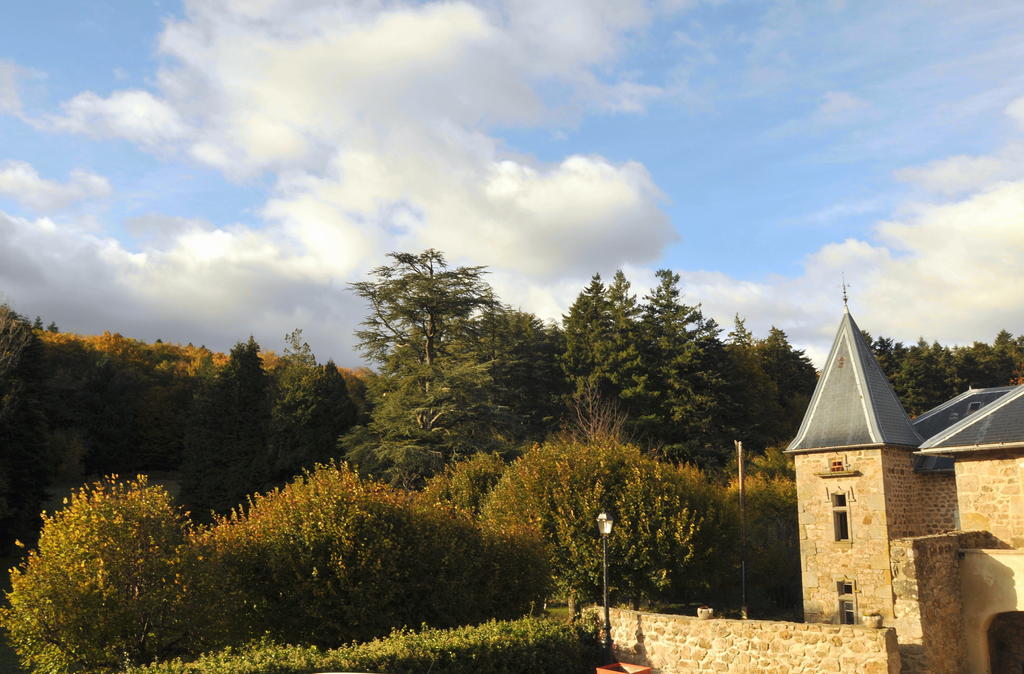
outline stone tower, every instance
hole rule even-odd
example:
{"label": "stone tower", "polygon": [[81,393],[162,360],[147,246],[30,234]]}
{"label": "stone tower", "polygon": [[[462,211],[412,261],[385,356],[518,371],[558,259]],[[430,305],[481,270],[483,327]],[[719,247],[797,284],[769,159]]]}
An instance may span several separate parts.
{"label": "stone tower", "polygon": [[800,428],[786,452],[794,454],[799,506],[800,538],[805,621],[814,622],[859,623],[863,614],[879,613],[887,623],[894,618],[893,575],[890,566],[890,542],[898,538],[930,534],[955,529],[953,508],[938,513],[930,505],[929,490],[939,490],[942,502],[955,503],[953,474],[937,475],[918,470],[920,459],[912,454],[922,442],[850,313],[845,310],[835,339]]}

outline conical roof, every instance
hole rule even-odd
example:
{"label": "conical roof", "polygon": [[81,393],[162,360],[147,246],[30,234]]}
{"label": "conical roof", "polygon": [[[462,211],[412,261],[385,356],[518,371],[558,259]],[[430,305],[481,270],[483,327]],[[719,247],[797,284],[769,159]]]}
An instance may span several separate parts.
{"label": "conical roof", "polygon": [[786,451],[792,452],[825,448],[888,445],[915,447],[921,444],[922,438],[914,429],[906,413],[873,355],[867,342],[849,312],[844,312],[836,337],[797,435]]}

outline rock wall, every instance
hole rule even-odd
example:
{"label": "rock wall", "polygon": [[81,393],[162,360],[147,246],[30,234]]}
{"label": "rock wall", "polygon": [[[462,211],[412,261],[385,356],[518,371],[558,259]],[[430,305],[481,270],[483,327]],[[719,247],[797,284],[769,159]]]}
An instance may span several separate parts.
{"label": "rock wall", "polygon": [[955,674],[961,670],[964,661],[963,616],[959,553],[962,549],[991,547],[998,543],[986,532],[951,532],[943,534],[893,540],[891,546],[891,567],[895,617],[886,623],[897,630],[904,673],[913,674]]}
{"label": "rock wall", "polygon": [[[805,621],[811,622],[838,622],[839,582],[854,581],[857,615],[876,610],[888,620],[895,618],[891,585],[890,540],[897,538],[928,535],[956,529],[957,519],[956,481],[953,474],[922,474],[913,472],[913,454],[905,448],[883,447],[879,448],[813,452],[795,455],[799,509],[801,555]],[[849,523],[849,540],[835,541],[832,494],[846,494]],[[835,473],[829,470],[834,461],[841,461],[846,470]]]}
{"label": "rock wall", "polygon": [[885,500],[887,513],[888,535],[890,539],[928,535],[958,530],[956,479],[954,473],[915,473],[913,469],[914,455],[908,450],[883,449],[881,455],[885,484]]}
{"label": "rock wall", "polygon": [[694,617],[658,614],[617,609],[611,611],[612,635],[616,656],[622,661],[650,666],[660,674],[680,674],[694,672],[719,672],[777,674],[789,674],[793,672],[858,672],[862,674],[896,673],[901,670],[895,631],[891,629],[876,629],[859,626],[723,619],[700,620]]}
{"label": "rock wall", "polygon": [[1024,457],[1018,452],[984,452],[959,454],[955,464],[957,489],[962,529],[989,531],[1006,544],[1015,548],[1024,548]]}

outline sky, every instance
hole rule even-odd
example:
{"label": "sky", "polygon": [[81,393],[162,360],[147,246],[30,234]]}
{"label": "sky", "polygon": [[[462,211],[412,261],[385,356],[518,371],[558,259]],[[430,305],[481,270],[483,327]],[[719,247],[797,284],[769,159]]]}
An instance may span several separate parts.
{"label": "sky", "polygon": [[350,288],[395,251],[442,250],[452,265],[483,265],[503,302],[557,321],[593,274],[623,270],[641,297],[662,267],[679,273],[686,303],[698,304],[728,332],[737,313],[759,337],[776,325],[821,365],[842,314],[842,278],[849,284],[850,310],[864,330],[910,342],[922,337],[949,345],[992,340],[1000,329],[1023,333],[1024,329],[1024,2],[1008,1],[567,0],[395,1],[254,0],[39,0],[6,5],[0,28],[0,302],[69,331],[201,344],[224,351],[251,334],[267,349],[281,350],[286,334],[299,327],[319,358],[353,366],[363,363],[353,333],[367,309]]}

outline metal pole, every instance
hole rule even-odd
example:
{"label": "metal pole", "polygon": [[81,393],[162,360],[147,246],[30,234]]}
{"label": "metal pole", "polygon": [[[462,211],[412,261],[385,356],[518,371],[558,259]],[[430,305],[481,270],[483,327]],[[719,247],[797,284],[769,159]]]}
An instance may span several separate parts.
{"label": "metal pole", "polygon": [[743,619],[748,619],[748,613],[746,583],[746,549],[747,545],[746,538],[745,502],[744,465],[743,450],[742,441],[735,441],[738,458],[738,471],[739,493],[741,541],[741,615]]}
{"label": "metal pole", "polygon": [[603,577],[604,626],[604,635],[602,643],[604,651],[606,663],[611,663],[613,658],[612,653],[612,642],[610,634],[611,627],[610,620],[608,594],[608,577],[607,554],[607,534],[602,534]]}

